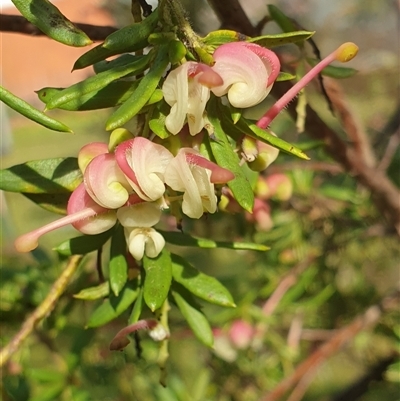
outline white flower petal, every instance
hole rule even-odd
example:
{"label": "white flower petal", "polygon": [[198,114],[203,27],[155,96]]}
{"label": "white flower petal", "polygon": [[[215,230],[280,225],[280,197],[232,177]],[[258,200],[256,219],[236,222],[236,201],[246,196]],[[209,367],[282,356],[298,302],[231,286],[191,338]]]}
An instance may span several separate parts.
{"label": "white flower petal", "polygon": [[161,217],[161,210],[159,204],[155,203],[142,202],[134,205],[122,207],[123,208],[118,209],[117,214],[118,219],[124,227],[151,227],[157,224]]}

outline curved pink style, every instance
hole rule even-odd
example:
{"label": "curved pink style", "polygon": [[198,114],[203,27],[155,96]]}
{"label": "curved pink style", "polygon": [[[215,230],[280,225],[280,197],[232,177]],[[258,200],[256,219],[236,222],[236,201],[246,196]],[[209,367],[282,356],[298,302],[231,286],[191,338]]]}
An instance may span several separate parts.
{"label": "curved pink style", "polygon": [[99,220],[97,220],[101,214],[108,212],[108,209],[103,208],[94,202],[89,196],[85,197],[84,195],[86,192],[82,183],[80,184],[71,195],[68,205],[68,215],[46,225],[23,235],[17,238],[14,244],[18,252],[29,252],[37,247],[39,238],[43,235],[54,230],[70,224],[82,232],[90,234],[96,234],[105,231],[116,223],[116,215],[113,223],[110,222],[110,215],[107,219],[108,224],[106,226],[103,224],[99,224]]}
{"label": "curved pink style", "polygon": [[288,103],[296,97],[299,92],[327,66],[336,60],[343,62],[349,61],[357,54],[358,48],[354,43],[345,43],[321,61],[306,74],[281,97],[267,112],[257,123],[257,126],[264,129],[268,127],[275,117],[286,107]]}

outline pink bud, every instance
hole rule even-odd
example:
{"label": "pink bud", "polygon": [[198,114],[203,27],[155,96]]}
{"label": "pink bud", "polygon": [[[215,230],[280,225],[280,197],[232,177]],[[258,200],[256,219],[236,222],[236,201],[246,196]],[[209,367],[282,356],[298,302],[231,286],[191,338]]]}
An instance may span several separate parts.
{"label": "pink bud", "polygon": [[235,347],[239,349],[243,349],[247,348],[250,344],[254,336],[255,332],[254,327],[247,322],[241,319],[238,319],[233,322],[229,330],[229,337],[232,343]]}
{"label": "pink bud", "polygon": [[278,173],[267,176],[265,179],[266,184],[270,189],[271,197],[281,201],[285,201],[290,199],[292,195],[293,187],[292,183],[290,179],[287,175],[281,173]]}

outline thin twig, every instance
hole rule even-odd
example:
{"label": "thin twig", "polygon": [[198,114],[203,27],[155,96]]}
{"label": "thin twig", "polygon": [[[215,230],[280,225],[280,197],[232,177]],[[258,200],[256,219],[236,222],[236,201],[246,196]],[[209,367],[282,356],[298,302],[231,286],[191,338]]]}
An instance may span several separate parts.
{"label": "thin twig", "polygon": [[356,335],[362,331],[370,328],[376,324],[382,315],[382,313],[398,306],[400,295],[400,290],[384,298],[381,303],[372,306],[367,309],[364,314],[358,316],[348,325],[337,331],[330,340],[326,342],[314,352],[304,361],[299,365],[291,375],[283,380],[268,394],[260,399],[262,401],[277,401],[287,392],[294,387],[310,372],[317,372],[316,368],[346,345],[350,341],[354,339]]}
{"label": "thin twig", "polygon": [[80,263],[82,256],[78,255],[70,257],[65,268],[60,276],[55,282],[44,300],[24,322],[20,330],[4,348],[0,352],[0,368],[4,366],[27,338],[32,333],[35,328],[54,308],[58,300],[61,296],[72,278]]}

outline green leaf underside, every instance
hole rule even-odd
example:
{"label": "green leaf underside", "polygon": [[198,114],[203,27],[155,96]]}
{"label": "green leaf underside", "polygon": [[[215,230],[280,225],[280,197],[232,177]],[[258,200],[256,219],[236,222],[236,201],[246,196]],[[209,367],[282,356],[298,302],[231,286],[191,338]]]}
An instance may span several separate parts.
{"label": "green leaf underside", "polygon": [[[323,75],[338,79],[343,79],[351,77],[355,75],[358,71],[357,69],[347,67],[335,66],[329,65],[322,70],[321,73]],[[320,60],[313,58],[307,58],[307,62],[313,67],[318,64]]]}
{"label": "green leaf underside", "polygon": [[74,294],[74,298],[79,299],[91,301],[89,300],[96,300],[108,296],[110,292],[110,289],[109,282],[105,282],[95,286],[86,288],[82,290],[78,293]]}
{"label": "green leaf underside", "polygon": [[60,194],[72,192],[82,181],[82,175],[77,162],[77,158],[55,158],[33,161],[13,166],[6,169],[0,170],[0,189],[12,192],[19,192],[35,194]]}
{"label": "green leaf underside", "polygon": [[172,257],[172,273],[173,279],[184,287],[195,296],[213,304],[226,307],[234,307],[236,306],[231,295],[227,289],[215,278],[205,274],[194,268],[193,266],[180,256],[173,254]]}
{"label": "green leaf underside", "polygon": [[158,230],[156,231],[160,232],[167,242],[177,246],[196,247],[200,248],[209,249],[223,248],[235,250],[249,250],[260,251],[264,252],[270,249],[269,247],[261,244],[249,243],[233,242],[215,241],[207,239],[194,237],[190,235],[179,232],[172,232],[166,231]]}
{"label": "green leaf underside", "polygon": [[143,288],[144,294],[144,299],[147,306],[153,311],[154,311],[160,308],[167,297],[171,283],[172,277],[172,265],[170,253],[164,248],[162,252],[155,258],[150,258],[144,255],[143,261],[143,265],[145,272],[144,284]]}
{"label": "green leaf underside", "polygon": [[120,292],[126,283],[128,278],[128,265],[126,257],[127,250],[123,226],[117,226],[112,236],[110,252],[109,271],[109,279],[110,287],[116,297]]}
{"label": "green leaf underside", "polygon": [[107,241],[111,236],[114,230],[114,227],[109,230],[100,234],[90,235],[85,235],[73,238],[66,241],[57,246],[55,249],[58,253],[65,256],[78,255],[84,255],[93,251],[96,251],[102,247]]}
{"label": "green leaf underside", "polygon": [[206,138],[212,151],[212,153],[218,165],[231,171],[235,175],[234,179],[228,182],[228,186],[231,190],[235,198],[242,208],[250,212],[252,211],[254,200],[254,194],[250,184],[247,179],[239,164],[240,161],[238,155],[233,150],[228,140],[226,135],[221,126],[220,119],[220,114],[223,112],[218,101],[213,95],[209,102],[208,113],[208,117],[212,125],[214,130],[213,134],[215,138]]}
{"label": "green leaf underside", "polygon": [[111,321],[117,317],[121,314],[137,299],[138,293],[137,280],[133,281],[128,281],[126,285],[123,289],[118,297],[116,297],[111,293],[109,298],[105,299],[102,304],[95,309],[92,313],[86,326],[92,328],[101,326]]}
{"label": "green leaf underside", "polygon": [[207,319],[204,315],[199,309],[189,302],[177,291],[172,291],[172,295],[180,311],[187,322],[195,335],[203,344],[209,347],[212,347],[214,342],[212,330],[209,323]]}
{"label": "green leaf underside", "polygon": [[149,126],[152,132],[162,139],[167,139],[170,135],[169,131],[165,128],[165,120],[169,112],[170,108],[165,101],[160,101],[154,108],[152,111],[151,116],[149,120]]}
{"label": "green leaf underside", "polygon": [[265,35],[248,39],[247,41],[251,43],[255,43],[261,46],[268,48],[294,43],[307,40],[314,35],[315,31],[293,31],[295,32],[290,32],[273,35]]}
{"label": "green leaf underside", "polygon": [[22,115],[31,120],[47,128],[55,131],[72,133],[71,129],[62,123],[48,116],[42,112],[33,107],[29,104],[11,93],[4,88],[0,86],[0,101],[4,102],[8,106]]}
{"label": "green leaf underside", "polygon": [[16,7],[27,20],[36,26],[51,38],[59,42],[70,46],[79,47],[90,45],[92,42],[88,36],[84,32],[73,25],[53,4],[46,0],[12,0]]}

